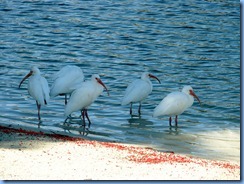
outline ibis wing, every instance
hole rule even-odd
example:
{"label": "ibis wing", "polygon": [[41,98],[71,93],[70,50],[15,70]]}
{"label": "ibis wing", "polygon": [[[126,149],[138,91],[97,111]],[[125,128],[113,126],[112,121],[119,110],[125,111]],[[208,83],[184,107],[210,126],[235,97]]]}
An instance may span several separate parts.
{"label": "ibis wing", "polygon": [[45,104],[49,102],[50,97],[49,96],[50,91],[49,86],[47,80],[43,77],[41,77],[40,80],[42,88],[42,91],[44,98],[45,101],[44,102]]}
{"label": "ibis wing", "polygon": [[137,80],[136,80],[129,85],[126,90],[125,93],[124,97],[122,101],[122,105],[124,105],[128,104],[132,102],[137,102],[141,101],[147,97],[152,91],[152,90],[149,84],[146,82],[140,79],[139,79]]}
{"label": "ibis wing", "polygon": [[67,66],[62,68],[60,71],[55,74],[53,78],[55,79],[50,92],[50,96],[56,96],[60,94],[68,94],[70,93],[79,87],[81,86],[79,84],[83,82],[84,80],[84,76],[82,71],[79,67],[73,66],[69,66],[69,65]]}
{"label": "ibis wing", "polygon": [[93,89],[91,85],[89,83],[85,83],[85,81],[79,88],[73,91],[69,100],[65,108],[65,116],[67,116],[73,112],[80,110],[87,107],[93,103],[94,99]]}
{"label": "ibis wing", "polygon": [[71,75],[72,74],[79,75],[83,76],[83,80],[84,78],[84,76],[82,70],[78,67],[76,66],[68,65],[64,67],[59,71],[55,74],[53,76],[53,80],[57,80],[55,79],[60,78]]}
{"label": "ibis wing", "polygon": [[182,113],[187,107],[186,106],[187,103],[186,102],[187,98],[186,95],[180,92],[175,92],[171,93],[164,98],[155,109],[153,115],[154,117],[166,115],[172,116],[174,115],[178,115]]}
{"label": "ibis wing", "polygon": [[45,78],[41,76],[34,76],[29,80],[28,85],[28,89],[29,93],[34,99],[38,101],[38,103],[42,105],[47,104],[45,103],[49,101],[49,89],[48,84]]}

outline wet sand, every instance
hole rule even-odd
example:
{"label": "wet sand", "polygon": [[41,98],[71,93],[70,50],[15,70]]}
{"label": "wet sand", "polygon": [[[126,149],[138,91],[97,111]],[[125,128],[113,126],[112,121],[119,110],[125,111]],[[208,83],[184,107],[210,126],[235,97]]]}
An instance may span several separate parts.
{"label": "wet sand", "polygon": [[45,134],[41,132],[37,132],[8,128],[0,126],[0,179],[3,180],[240,180],[240,165],[235,163],[209,160],[205,159],[195,158],[170,152],[166,153],[159,152],[150,148],[141,147],[133,145],[86,140],[85,139],[51,134]]}

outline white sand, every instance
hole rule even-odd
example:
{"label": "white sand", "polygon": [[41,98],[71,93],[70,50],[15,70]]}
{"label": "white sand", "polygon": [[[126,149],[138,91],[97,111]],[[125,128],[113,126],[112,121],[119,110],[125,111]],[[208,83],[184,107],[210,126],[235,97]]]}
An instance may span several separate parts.
{"label": "white sand", "polygon": [[[33,136],[22,133],[10,132],[5,133],[0,130],[0,179],[3,180],[240,180],[240,169],[238,165],[234,165],[234,168],[230,167],[228,162],[226,165],[228,167],[223,166],[223,162],[216,162],[200,159],[193,159],[185,157],[191,161],[184,163],[180,163],[176,161],[167,161],[156,163],[148,163],[142,160],[148,155],[155,155],[161,158],[170,154],[161,153],[154,150],[119,144],[107,143],[92,141],[81,141],[83,140],[69,141],[46,136]],[[138,163],[134,160],[143,161]],[[178,155],[172,154],[176,157]]]}

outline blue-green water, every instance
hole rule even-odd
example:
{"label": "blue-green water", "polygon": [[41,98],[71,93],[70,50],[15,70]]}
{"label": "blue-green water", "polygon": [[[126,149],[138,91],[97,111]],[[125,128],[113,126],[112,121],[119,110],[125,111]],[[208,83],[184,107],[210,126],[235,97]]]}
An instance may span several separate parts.
{"label": "blue-green water", "polygon": [[[240,8],[238,1],[215,1],[211,0],[201,1],[160,1],[153,0],[141,1],[137,0],[111,1],[81,1],[75,0],[63,1],[45,0],[41,1],[35,0],[16,1],[12,0],[2,0],[0,4],[0,77],[0,96],[1,118],[0,125],[23,126],[27,128],[37,127],[38,120],[35,101],[28,95],[26,82],[18,89],[19,82],[29,71],[34,64],[39,67],[51,87],[52,81],[52,75],[66,65],[76,65],[83,69],[86,79],[90,78],[91,74],[97,73],[109,89],[110,97],[104,92],[90,108],[89,113],[92,124],[87,138],[112,141],[149,146],[162,151],[168,150],[207,158],[217,158],[223,160],[239,161],[240,148],[240,20]],[[168,117],[152,118],[153,109],[169,92],[181,89],[186,84],[190,84],[202,102],[202,106],[195,102],[192,107],[179,117],[179,125],[177,129],[168,127]],[[126,86],[145,71],[149,71],[161,80],[162,84],[152,81],[154,88],[152,93],[143,103],[141,117],[130,117],[129,112],[129,107],[120,105]],[[64,115],[64,101],[62,97],[52,98],[47,106],[42,107],[41,112],[43,123],[40,129],[82,137],[76,129],[76,123],[70,126],[75,128],[69,132],[63,127]],[[137,113],[136,105],[133,113]],[[79,116],[78,112],[73,115]]]}

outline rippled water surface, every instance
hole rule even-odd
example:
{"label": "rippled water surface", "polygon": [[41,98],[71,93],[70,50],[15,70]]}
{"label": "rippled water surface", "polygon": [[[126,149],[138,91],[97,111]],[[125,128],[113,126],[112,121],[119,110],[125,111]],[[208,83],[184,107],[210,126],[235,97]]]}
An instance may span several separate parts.
{"label": "rippled water surface", "polygon": [[[239,21],[240,10],[238,1],[220,1],[216,0],[196,1],[169,1],[151,0],[141,1],[137,0],[113,1],[83,1],[73,0],[65,1],[43,0],[15,0],[2,0],[0,6],[0,15],[1,19],[0,30],[0,94],[1,118],[0,125],[7,126],[19,126],[29,128],[37,128],[38,121],[35,100],[29,96],[26,82],[18,89],[19,82],[29,71],[32,65],[37,65],[51,86],[52,82],[52,75],[66,65],[76,65],[83,69],[86,79],[90,78],[91,74],[98,73],[110,92],[110,97],[104,92],[89,109],[89,113],[92,123],[87,138],[150,146],[161,151],[170,151],[198,156],[205,158],[235,161],[239,161],[240,147],[240,29]],[[190,84],[202,102],[202,107],[196,102],[186,112],[179,116],[179,124],[178,128],[168,126],[168,117],[153,118],[152,113],[157,104],[171,91],[179,91],[185,84]],[[141,117],[129,115],[129,106],[121,106],[121,100],[128,84],[139,77],[143,71],[148,71],[159,78],[162,83],[152,80],[154,88],[152,93],[143,103]],[[39,129],[74,136],[82,136],[78,134],[79,112],[73,114],[75,118],[70,126],[63,126],[64,116],[64,97],[56,97],[51,99],[49,104],[41,108],[41,114],[43,122]],[[137,104],[135,104],[133,113],[137,114]]]}

